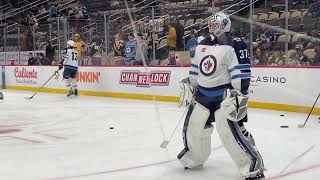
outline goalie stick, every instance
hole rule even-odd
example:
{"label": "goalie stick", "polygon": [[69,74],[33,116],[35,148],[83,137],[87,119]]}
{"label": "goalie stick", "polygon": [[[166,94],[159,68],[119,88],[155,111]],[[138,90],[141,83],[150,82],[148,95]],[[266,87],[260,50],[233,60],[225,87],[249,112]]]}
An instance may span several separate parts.
{"label": "goalie stick", "polygon": [[186,108],[180,119],[175,128],[172,132],[168,140],[164,140],[161,144],[160,147],[163,148],[167,148],[167,147],[171,140],[173,136],[181,122],[184,118],[185,114],[188,112],[189,106],[187,107]]}

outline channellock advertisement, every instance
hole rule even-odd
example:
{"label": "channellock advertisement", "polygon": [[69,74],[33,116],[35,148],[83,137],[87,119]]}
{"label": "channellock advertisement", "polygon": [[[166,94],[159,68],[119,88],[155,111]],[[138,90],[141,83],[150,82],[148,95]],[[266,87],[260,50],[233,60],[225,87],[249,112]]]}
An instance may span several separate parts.
{"label": "channellock advertisement", "polygon": [[174,96],[179,96],[180,89],[178,82],[182,79],[188,76],[188,68],[182,67],[150,67],[146,68],[142,67],[129,67],[123,68],[124,67],[120,68],[112,68],[111,67],[112,71],[117,71],[118,77],[119,90],[124,93],[145,94],[151,95]]}

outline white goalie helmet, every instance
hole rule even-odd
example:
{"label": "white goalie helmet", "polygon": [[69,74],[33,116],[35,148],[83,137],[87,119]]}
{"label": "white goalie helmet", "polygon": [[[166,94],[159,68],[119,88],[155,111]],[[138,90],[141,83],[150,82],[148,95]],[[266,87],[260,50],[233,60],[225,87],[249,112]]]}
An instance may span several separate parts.
{"label": "white goalie helmet", "polygon": [[231,21],[229,17],[229,16],[222,12],[218,12],[216,13],[215,13],[211,16],[210,16],[208,20],[208,24],[209,32],[212,34],[217,35],[215,36],[220,37],[223,33],[228,32],[230,31],[231,25]]}
{"label": "white goalie helmet", "polygon": [[75,46],[75,42],[73,40],[69,40],[67,43],[67,47],[74,47]]}

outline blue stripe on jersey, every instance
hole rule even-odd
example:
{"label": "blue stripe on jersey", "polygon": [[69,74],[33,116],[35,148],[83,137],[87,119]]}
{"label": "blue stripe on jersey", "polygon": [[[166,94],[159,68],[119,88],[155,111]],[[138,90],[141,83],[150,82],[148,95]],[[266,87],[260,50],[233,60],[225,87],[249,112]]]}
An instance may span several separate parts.
{"label": "blue stripe on jersey", "polygon": [[246,79],[251,78],[251,73],[242,73],[244,74],[240,74],[234,75],[230,78],[235,79],[239,78],[242,79]]}
{"label": "blue stripe on jersey", "polygon": [[198,65],[194,64],[190,64],[192,65],[190,66],[198,69]]}
{"label": "blue stripe on jersey", "polygon": [[207,91],[203,89],[199,88],[199,92],[204,95],[210,97],[212,97],[223,96],[223,95],[226,90],[227,89],[222,89],[214,91]]}
{"label": "blue stripe on jersey", "polygon": [[218,87],[207,88],[199,86],[199,92],[204,95],[207,96],[212,97],[223,96],[223,95],[227,88],[228,89],[233,89],[232,85],[230,84],[224,84],[226,85],[216,86]]}
{"label": "blue stripe on jersey", "polygon": [[189,74],[196,75],[198,75],[198,72],[190,71],[189,70]]}
{"label": "blue stripe on jersey", "polygon": [[231,69],[229,69],[229,72],[231,72],[235,70],[249,70],[251,66],[250,64],[242,64],[235,66]]}

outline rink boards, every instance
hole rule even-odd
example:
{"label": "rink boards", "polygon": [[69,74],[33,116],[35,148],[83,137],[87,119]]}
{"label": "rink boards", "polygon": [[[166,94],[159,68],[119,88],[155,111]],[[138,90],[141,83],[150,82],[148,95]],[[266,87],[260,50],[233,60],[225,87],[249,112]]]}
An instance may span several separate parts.
{"label": "rink boards", "polygon": [[[174,102],[178,101],[179,91],[179,81],[188,76],[189,71],[189,67],[89,67],[80,67],[78,77],[78,84],[81,94],[96,96],[103,96],[110,97],[151,100],[168,101]],[[290,67],[252,67],[252,74],[250,92],[250,107],[299,112],[308,112],[313,104],[320,90],[320,85],[318,82],[320,72],[320,68],[316,67],[309,68],[307,67],[294,68]],[[5,75],[5,84],[7,89],[34,91],[40,86],[53,74],[57,67],[51,66],[4,66],[0,69]],[[42,92],[66,93],[65,85],[63,80],[61,71],[59,76],[57,76],[49,82]],[[318,104],[313,113],[320,114],[320,107]]]}

